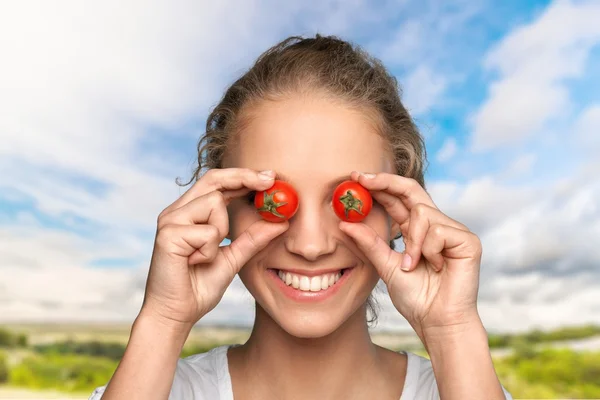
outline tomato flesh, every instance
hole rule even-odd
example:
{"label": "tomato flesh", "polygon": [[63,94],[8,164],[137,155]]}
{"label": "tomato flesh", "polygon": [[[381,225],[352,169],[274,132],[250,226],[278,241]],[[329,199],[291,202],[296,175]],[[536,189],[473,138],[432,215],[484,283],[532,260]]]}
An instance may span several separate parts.
{"label": "tomato flesh", "polygon": [[258,191],[255,196],[254,203],[256,209],[263,219],[270,222],[282,222],[291,218],[296,212],[299,206],[298,195],[295,189],[287,182],[276,179],[272,187],[264,191]]}
{"label": "tomato flesh", "polygon": [[360,222],[368,215],[372,208],[373,202],[370,192],[356,181],[348,180],[337,186],[333,194],[332,203],[335,213],[341,220],[349,222]]}

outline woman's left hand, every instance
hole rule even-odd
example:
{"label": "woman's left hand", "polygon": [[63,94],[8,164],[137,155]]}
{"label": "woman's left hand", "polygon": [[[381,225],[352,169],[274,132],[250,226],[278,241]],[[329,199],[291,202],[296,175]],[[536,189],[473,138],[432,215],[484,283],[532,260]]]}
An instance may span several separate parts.
{"label": "woman's left hand", "polygon": [[423,187],[413,179],[381,172],[372,177],[354,172],[350,176],[370,191],[374,199],[383,206],[399,228],[405,243],[405,251],[401,253],[391,249],[387,240],[382,239],[373,228],[364,223],[340,222],[340,228],[353,239],[375,267],[385,283],[392,302],[396,308],[408,321],[424,343],[427,336],[454,330],[465,324],[480,323],[477,307],[477,299],[482,248],[479,238],[465,226],[442,213],[435,205]]}

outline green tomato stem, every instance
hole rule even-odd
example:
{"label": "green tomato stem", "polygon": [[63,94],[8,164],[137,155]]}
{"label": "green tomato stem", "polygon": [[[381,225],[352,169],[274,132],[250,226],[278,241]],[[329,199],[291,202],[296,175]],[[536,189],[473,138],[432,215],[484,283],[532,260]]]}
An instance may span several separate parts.
{"label": "green tomato stem", "polygon": [[275,193],[280,192],[280,190],[276,190],[269,194],[265,191],[263,197],[263,206],[257,210],[260,212],[269,212],[276,216],[280,218],[285,218],[285,216],[279,213],[276,208],[287,204],[287,202],[283,202],[279,203],[275,202],[273,197]]}
{"label": "green tomato stem", "polygon": [[348,219],[348,215],[351,210],[355,210],[358,214],[363,215],[362,211],[362,201],[352,195],[352,191],[348,190],[345,195],[341,196],[339,200],[344,206],[345,215]]}

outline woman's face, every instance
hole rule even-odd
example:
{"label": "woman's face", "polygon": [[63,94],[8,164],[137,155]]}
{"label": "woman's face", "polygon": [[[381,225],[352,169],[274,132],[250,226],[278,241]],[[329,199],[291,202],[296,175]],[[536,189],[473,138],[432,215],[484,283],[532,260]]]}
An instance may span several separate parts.
{"label": "woman's face", "polygon": [[[376,271],[350,237],[346,236],[338,227],[339,221],[331,205],[332,193],[337,183],[348,179],[353,170],[364,172],[393,172],[390,156],[384,151],[384,144],[367,115],[322,97],[299,97],[276,102],[263,102],[254,108],[236,146],[227,153],[222,167],[242,167],[257,170],[275,170],[278,179],[286,178],[295,188],[299,196],[299,208],[288,229],[248,262],[239,273],[241,279],[258,304],[276,323],[293,336],[307,338],[321,337],[333,332],[357,312],[364,313],[364,304],[379,279]],[[260,218],[248,198],[239,198],[229,205],[230,237],[233,241],[249,226]],[[372,211],[364,221],[386,240],[390,238],[390,220],[384,209],[375,201]],[[316,289],[314,280],[322,283],[320,291],[301,290],[311,285]],[[292,280],[291,285],[286,285],[279,276],[280,270],[284,279]]]}

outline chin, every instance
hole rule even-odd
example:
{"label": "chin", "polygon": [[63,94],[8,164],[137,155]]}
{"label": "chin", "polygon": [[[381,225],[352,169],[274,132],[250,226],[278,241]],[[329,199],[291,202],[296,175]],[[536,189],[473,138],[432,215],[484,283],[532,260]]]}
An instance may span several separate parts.
{"label": "chin", "polygon": [[316,339],[325,337],[330,335],[337,331],[348,319],[350,315],[344,315],[323,311],[302,311],[298,310],[294,312],[286,312],[283,310],[279,310],[280,312],[271,313],[267,312],[276,324],[291,336],[302,339]]}

